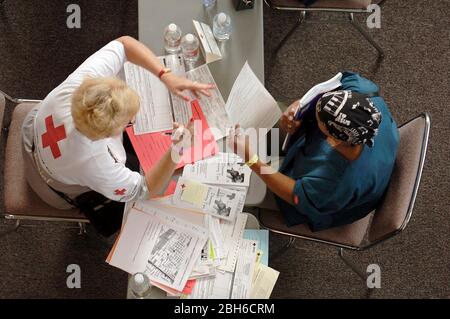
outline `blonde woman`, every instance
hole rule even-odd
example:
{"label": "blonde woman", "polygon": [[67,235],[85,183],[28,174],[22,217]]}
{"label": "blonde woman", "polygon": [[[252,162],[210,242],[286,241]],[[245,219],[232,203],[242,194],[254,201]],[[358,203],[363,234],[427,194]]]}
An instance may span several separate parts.
{"label": "blonde woman", "polygon": [[[28,114],[23,126],[23,137],[24,155],[28,183],[43,200],[55,208],[68,209],[74,206],[73,200],[83,193],[94,191],[116,202],[125,202],[138,199],[153,197],[161,191],[173,174],[176,164],[170,154],[174,151],[179,154],[183,149],[175,141],[171,150],[166,153],[156,166],[144,176],[126,167],[127,153],[123,144],[123,132],[127,125],[133,121],[139,108],[139,99],[136,93],[116,77],[126,61],[139,65],[159,77],[171,92],[187,100],[186,90],[190,90],[195,94],[209,95],[210,84],[200,84],[175,75],[165,68],[147,47],[131,37],[125,36],[111,42],[92,55],[61,84],[56,88],[35,108]],[[181,136],[185,129],[181,126]]]}

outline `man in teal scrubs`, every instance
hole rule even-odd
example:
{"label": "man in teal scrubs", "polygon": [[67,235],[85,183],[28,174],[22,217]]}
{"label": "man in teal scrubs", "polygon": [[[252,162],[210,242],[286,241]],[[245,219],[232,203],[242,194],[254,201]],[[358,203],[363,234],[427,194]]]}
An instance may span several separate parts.
{"label": "man in teal scrubs", "polygon": [[[234,148],[244,150],[247,163],[263,180],[275,195],[277,204],[289,226],[307,223],[313,232],[351,223],[365,216],[373,210],[382,197],[388,185],[396,157],[399,139],[397,126],[390,113],[383,99],[379,96],[369,97],[371,93],[378,92],[378,87],[372,82],[355,73],[345,72],[341,80],[342,85],[338,91],[325,93],[318,101],[315,110],[315,117],[305,133],[292,142],[280,170],[271,174],[261,174],[262,168],[269,168],[263,163],[252,152],[247,140],[238,134],[231,138]],[[281,120],[281,128],[292,134],[302,126],[301,122],[296,123],[289,115],[293,111],[288,109]]]}

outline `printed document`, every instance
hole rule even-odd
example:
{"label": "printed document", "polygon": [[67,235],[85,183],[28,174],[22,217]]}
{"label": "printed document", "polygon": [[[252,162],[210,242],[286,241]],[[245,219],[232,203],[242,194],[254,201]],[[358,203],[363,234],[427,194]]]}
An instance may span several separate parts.
{"label": "printed document", "polygon": [[150,280],[179,291],[183,290],[203,247],[207,239],[207,229],[188,223],[154,207],[147,206],[144,212],[132,208],[115,247],[109,263],[132,274],[138,272],[145,272]]}
{"label": "printed document", "polygon": [[223,247],[226,258],[222,260],[221,264],[218,268],[222,271],[233,272],[235,269],[237,259],[238,259],[240,244],[243,239],[243,235],[245,227],[247,220],[247,214],[238,214],[236,220],[232,222],[222,220],[221,222],[224,246]]}
{"label": "printed document", "polygon": [[240,243],[238,257],[235,272],[232,291],[231,299],[246,299],[250,298],[250,294],[252,282],[254,268],[256,263],[256,260],[258,245],[257,241],[243,239]]}
{"label": "printed document", "polygon": [[257,263],[258,262],[259,262],[267,266],[268,266],[269,242],[269,231],[265,229],[245,229],[244,234],[244,238],[253,240],[258,241]]}
{"label": "printed document", "polygon": [[225,103],[221,94],[207,65],[205,64],[186,72],[186,77],[194,82],[203,83],[211,83],[216,85],[214,89],[210,89],[211,97],[203,96],[198,100],[209,126],[213,130],[212,133],[217,141],[225,136],[226,136],[227,130],[232,124],[225,108]]}
{"label": "printed document", "polygon": [[244,129],[251,128],[259,129],[260,128],[272,128],[277,122],[282,114],[277,103],[253,72],[246,61],[234,83],[228,98],[225,108],[233,124],[240,124]]}
{"label": "printed document", "polygon": [[255,266],[252,282],[250,294],[250,299],[269,299],[271,294],[279,275],[279,272],[263,264],[257,263]]}
{"label": "printed document", "polygon": [[178,181],[175,193],[172,198],[175,206],[187,209],[198,210],[221,219],[230,220],[234,220],[236,215],[237,214],[242,212],[244,206],[246,194],[246,189],[242,188],[230,189],[204,184],[188,178],[181,177]]}
{"label": "printed document", "polygon": [[204,183],[226,185],[231,186],[248,187],[250,183],[250,179],[252,171],[245,163],[239,162],[225,162],[214,160],[216,159],[211,160],[207,159],[207,160],[198,161],[192,164],[186,165],[183,172],[183,177],[195,180]]}

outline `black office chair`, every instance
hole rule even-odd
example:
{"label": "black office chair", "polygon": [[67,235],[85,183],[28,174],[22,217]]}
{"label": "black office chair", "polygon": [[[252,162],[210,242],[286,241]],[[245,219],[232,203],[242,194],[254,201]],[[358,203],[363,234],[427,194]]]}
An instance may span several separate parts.
{"label": "black office chair", "polygon": [[276,10],[293,11],[300,12],[300,17],[296,23],[288,32],[275,49],[274,54],[276,55],[281,48],[292,35],[294,32],[306,19],[308,12],[341,12],[347,14],[349,21],[354,28],[378,51],[380,59],[384,58],[384,52],[380,46],[376,43],[363,27],[356,23],[354,19],[354,13],[363,14],[372,13],[368,9],[370,5],[375,4],[381,6],[386,0],[319,0],[308,6],[304,5],[300,0],[264,0],[268,6]]}

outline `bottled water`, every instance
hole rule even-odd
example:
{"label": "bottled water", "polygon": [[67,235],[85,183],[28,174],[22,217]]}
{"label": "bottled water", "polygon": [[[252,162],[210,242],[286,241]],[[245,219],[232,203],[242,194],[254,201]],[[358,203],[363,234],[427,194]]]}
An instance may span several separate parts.
{"label": "bottled water", "polygon": [[203,2],[204,7],[209,8],[213,7],[216,3],[216,0],[202,0]]}
{"label": "bottled water", "polygon": [[138,273],[134,274],[131,280],[130,286],[131,290],[131,298],[134,299],[145,299],[149,297],[151,291],[152,285],[151,285],[148,277],[143,273]]}
{"label": "bottled water", "polygon": [[181,47],[184,58],[186,62],[194,62],[198,60],[199,54],[199,41],[196,36],[193,35],[189,33],[184,36],[181,41]]}
{"label": "bottled water", "polygon": [[179,52],[180,50],[180,46],[182,31],[176,24],[172,23],[166,27],[164,31],[164,35],[165,49],[168,54],[175,54]]}
{"label": "bottled water", "polygon": [[213,33],[216,39],[220,41],[229,39],[232,31],[231,21],[230,17],[226,14],[222,12],[216,15],[215,16],[213,22]]}

